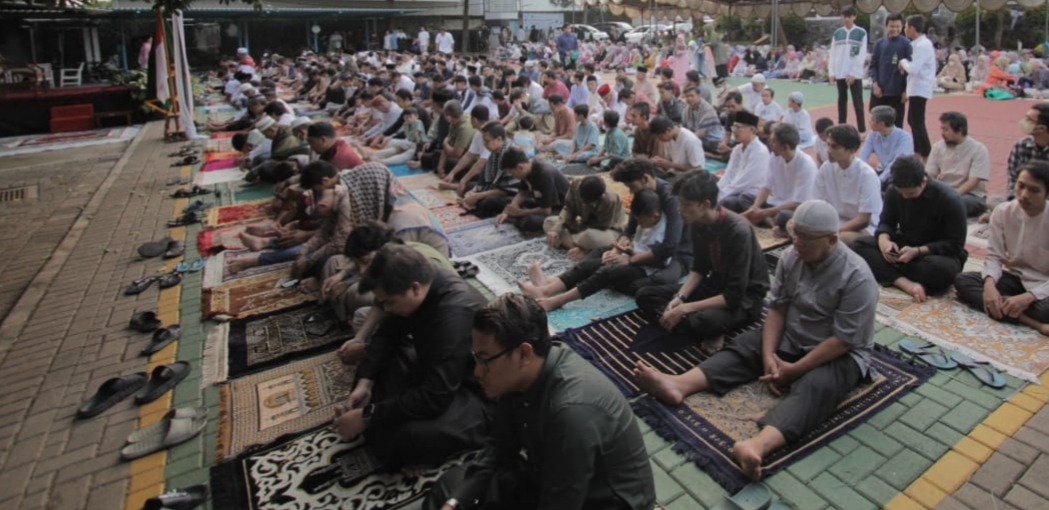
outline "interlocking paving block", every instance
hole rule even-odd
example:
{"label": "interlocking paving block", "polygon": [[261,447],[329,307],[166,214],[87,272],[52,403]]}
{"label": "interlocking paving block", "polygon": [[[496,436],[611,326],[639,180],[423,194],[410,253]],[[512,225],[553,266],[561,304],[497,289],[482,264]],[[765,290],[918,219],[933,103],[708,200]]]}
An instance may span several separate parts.
{"label": "interlocking paving block", "polygon": [[662,467],[667,470],[670,471],[684,463],[688,460],[682,455],[674,451],[674,448],[665,448],[650,457],[653,459]]}
{"label": "interlocking paving block", "polygon": [[921,477],[949,494],[953,492],[966,482],[973,473],[979,468],[979,464],[955,451],[949,451],[928,470]]}
{"label": "interlocking paving block", "polygon": [[893,346],[899,342],[899,341],[907,336],[900,331],[891,327],[887,327],[876,332],[874,337],[874,341],[885,346]]}
{"label": "interlocking paving block", "polygon": [[923,384],[914,391],[932,400],[949,408],[953,408],[964,400],[959,396],[944,390],[935,385]]}
{"label": "interlocking paving block", "polygon": [[867,420],[866,424],[877,429],[883,429],[887,426],[896,421],[897,418],[909,410],[909,408],[901,403],[895,402],[879,412]]}
{"label": "interlocking paving block", "polygon": [[908,448],[913,450],[931,460],[937,459],[950,448],[948,446],[938,441],[928,437],[902,423],[896,422],[885,428],[883,432],[899,441]]}
{"label": "interlocking paving block", "polygon": [[930,399],[926,398],[912,406],[910,410],[902,415],[899,419],[902,423],[906,424],[918,431],[924,431],[942,416],[947,413],[948,408]]}
{"label": "interlocking paving block", "polygon": [[905,489],[904,493],[917,502],[928,508],[933,507],[947,496],[945,492],[926,480],[920,478]]}
{"label": "interlocking paving block", "polygon": [[1030,467],[1020,480],[1020,484],[1045,498],[1049,498],[1049,456],[1045,455],[1041,455]]}
{"label": "interlocking paving block", "polygon": [[1042,407],[1040,406],[1035,415],[1027,421],[1025,425],[1043,434],[1049,434],[1049,407]]}
{"label": "interlocking paving block", "polygon": [[1013,436],[1013,438],[1025,444],[1030,446],[1043,453],[1049,453],[1049,436],[1040,433],[1028,427],[1024,427]]}
{"label": "interlocking paving block", "polygon": [[903,449],[903,445],[891,437],[864,422],[848,434],[885,457],[891,457]]}
{"label": "interlocking paving block", "polygon": [[653,472],[657,501],[663,504],[667,503],[682,495],[684,490],[668,473],[655,463],[650,463]]}
{"label": "interlocking paving block", "polygon": [[998,497],[1003,497],[1018,479],[1025,473],[1026,467],[1001,453],[996,452],[988,459],[972,477],[971,482],[976,485],[991,492]]}
{"label": "interlocking paving block", "polygon": [[798,509],[815,510],[819,510],[827,506],[827,502],[807,484],[801,482],[788,472],[780,472],[765,480],[765,483],[783,499],[790,502]]}
{"label": "interlocking paving block", "polygon": [[1049,504],[1044,496],[1035,493],[1026,488],[1021,485],[1015,485],[1005,496],[1004,500],[1022,510],[1043,510]]}
{"label": "interlocking paving block", "polygon": [[885,462],[886,458],[873,450],[865,446],[860,446],[854,450],[839,461],[830,467],[829,472],[844,482],[850,484],[855,484],[870,474],[877,470],[877,468]]}
{"label": "interlocking paving block", "polygon": [[994,453],[994,450],[979,442],[965,436],[952,447],[954,450],[977,463],[982,464]]}
{"label": "interlocking paving block", "polygon": [[1005,502],[999,497],[984,489],[979,487],[972,483],[967,483],[951,496],[974,510],[1016,510],[1014,506]]}
{"label": "interlocking paving block", "polygon": [[697,500],[704,506],[709,508],[715,505],[727,496],[726,490],[717,483],[706,473],[701,470],[693,463],[686,463],[671,471],[671,476],[680,483],[690,496]]}
{"label": "interlocking paving block", "polygon": [[931,425],[924,433],[926,435],[948,445],[953,445],[965,437],[965,435],[941,423],[938,422]]}
{"label": "interlocking paving block", "polygon": [[870,476],[858,483],[855,487],[857,492],[880,507],[885,505],[899,494],[899,490],[893,487],[875,476]]}
{"label": "interlocking paving block", "polygon": [[898,490],[903,490],[929,467],[933,462],[929,459],[911,450],[903,450],[880,466],[875,473],[876,477]]}
{"label": "interlocking paving block", "polygon": [[663,450],[670,447],[671,443],[659,436],[655,431],[651,431],[643,436],[643,441],[650,456]]}
{"label": "interlocking paving block", "polygon": [[[1021,408],[1033,413],[1038,413],[1044,406],[1045,402],[1021,392],[1014,395],[1007,401]],[[1047,416],[1045,425],[1049,428],[1049,414]],[[1037,419],[1037,415],[1031,421]]]}
{"label": "interlocking paving block", "polygon": [[1004,434],[981,423],[975,427],[970,432],[968,437],[980,442],[991,448],[996,448],[1007,438]]}
{"label": "interlocking paving block", "polygon": [[840,460],[842,456],[833,450],[825,447],[817,450],[811,454],[789,466],[787,470],[802,482],[808,482],[812,480],[821,473],[825,471],[832,465]]}
{"label": "interlocking paving block", "polygon": [[847,435],[837,438],[829,444],[830,447],[840,454],[844,455],[848,454],[860,446],[859,442],[855,439]]}
{"label": "interlocking paving block", "polygon": [[1008,436],[1015,434],[1033,415],[1028,411],[1009,403],[1004,403],[984,420],[984,424]]}
{"label": "interlocking paving block", "polygon": [[852,510],[863,510],[867,509],[876,510],[879,507],[851,488],[849,484],[845,483],[828,473],[823,473],[814,480],[810,485],[833,506],[837,508],[846,508]]}
{"label": "interlocking paving block", "polygon": [[926,510],[926,507],[913,500],[913,499],[902,493],[890,501],[885,507],[885,510]]}
{"label": "interlocking paving block", "polygon": [[[1030,446],[1014,438],[1008,438],[998,447],[998,451],[1015,460],[1025,465],[1029,465],[1034,462],[1040,453],[1037,449]],[[1020,433],[1026,429],[1021,429]]]}
{"label": "interlocking paving block", "polygon": [[995,395],[985,392],[981,387],[979,382],[971,384],[965,383],[958,379],[955,379],[943,385],[943,388],[962,397],[967,401],[972,402],[985,408],[991,410],[995,409],[1002,403],[1003,399]]}
{"label": "interlocking paving block", "polygon": [[990,413],[986,409],[970,401],[963,401],[950,409],[946,414],[941,417],[940,422],[964,434],[968,433],[981,421]]}
{"label": "interlocking paving block", "polygon": [[913,407],[923,400],[922,396],[912,391],[912,392],[905,394],[897,401],[911,409]]}
{"label": "interlocking paving block", "polygon": [[691,497],[687,493],[666,504],[662,505],[665,510],[696,510],[704,507],[699,502]]}

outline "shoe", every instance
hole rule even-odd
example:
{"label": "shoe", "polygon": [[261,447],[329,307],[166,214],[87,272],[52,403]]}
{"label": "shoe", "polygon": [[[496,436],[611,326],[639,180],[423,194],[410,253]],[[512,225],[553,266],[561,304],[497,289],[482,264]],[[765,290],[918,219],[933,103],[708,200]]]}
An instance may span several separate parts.
{"label": "shoe", "polygon": [[198,200],[183,208],[183,213],[192,213],[201,212],[205,211],[213,206],[213,204],[204,202],[200,200]]}
{"label": "shoe", "polygon": [[96,416],[142,388],[146,384],[147,378],[145,371],[110,379],[102,383],[95,395],[83,403],[77,410],[77,418],[84,419]]}
{"label": "shoe", "polygon": [[142,386],[135,395],[135,404],[142,405],[151,402],[159,398],[165,393],[173,388],[188,376],[192,369],[190,363],[185,361],[180,361],[166,365],[162,365],[155,368],[149,381],[146,385]]}
{"label": "shoe", "polygon": [[175,162],[170,165],[172,167],[185,166],[189,166],[194,165],[200,162],[199,158],[194,155],[190,155],[192,156],[187,156],[178,161]]}
{"label": "shoe", "polygon": [[129,324],[129,328],[140,332],[147,333],[154,331],[162,325],[161,321],[157,318],[156,313],[152,311],[145,311],[135,313],[130,320]]}
{"label": "shoe", "polygon": [[179,324],[168,326],[155,331],[150,342],[140,351],[140,355],[146,356],[151,355],[160,350],[175,340],[180,338],[182,330]]}
{"label": "shoe", "polygon": [[174,240],[169,237],[166,237],[160,240],[144,243],[143,245],[139,246],[137,250],[140,256],[144,258],[153,258],[161,255],[168,249],[169,245]]}
{"label": "shoe", "polygon": [[187,198],[200,195],[205,195],[211,193],[207,190],[197,185],[192,186],[194,187],[188,188],[182,188],[176,191],[169,196],[172,198]]}
{"label": "shoe", "polygon": [[171,228],[182,226],[186,226],[192,224],[196,224],[201,222],[200,216],[193,212],[189,212],[184,214],[179,218],[171,220],[168,220],[167,225],[170,229]]}
{"label": "shoe", "polygon": [[136,295],[142,293],[147,289],[155,282],[159,280],[159,277],[155,276],[149,276],[135,281],[124,290],[124,295]]}
{"label": "shoe", "polygon": [[168,243],[166,250],[163,254],[163,258],[166,259],[174,258],[183,255],[185,251],[184,243],[180,241],[175,241],[173,240]]}
{"label": "shoe", "polygon": [[195,485],[185,488],[172,490],[159,496],[147,499],[142,510],[190,510],[199,506],[208,500],[208,487],[205,485]]}
{"label": "shoe", "polygon": [[163,422],[175,419],[193,419],[206,418],[208,414],[208,407],[187,407],[185,408],[177,408],[169,410],[164,416],[161,421],[134,432],[127,439],[127,443],[133,443],[154,440],[163,433]]}
{"label": "shoe", "polygon": [[164,275],[159,278],[159,287],[162,289],[170,288],[181,283],[182,279],[182,275],[176,272],[172,272]]}
{"label": "shoe", "polygon": [[164,419],[161,423],[161,433],[157,434],[156,438],[132,443],[124,447],[121,451],[121,459],[126,460],[133,460],[183,443],[198,435],[207,426],[207,417],[199,418],[184,418]]}

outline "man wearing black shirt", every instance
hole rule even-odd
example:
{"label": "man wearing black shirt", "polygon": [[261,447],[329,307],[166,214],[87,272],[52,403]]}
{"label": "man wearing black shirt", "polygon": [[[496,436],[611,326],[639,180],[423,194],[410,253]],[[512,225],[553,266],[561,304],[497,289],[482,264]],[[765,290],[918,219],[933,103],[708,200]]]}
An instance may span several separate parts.
{"label": "man wearing black shirt", "polygon": [[[672,258],[684,268],[690,267],[692,263],[693,251],[691,236],[691,228],[683,223],[679,211],[679,203],[673,192],[670,184],[665,180],[655,177],[655,166],[646,159],[633,158],[622,163],[611,171],[612,180],[624,184],[634,195],[643,189],[650,189],[656,192],[660,199],[661,211],[666,220],[666,229],[663,241],[650,246],[652,257],[656,260],[664,260]],[[632,215],[620,240],[627,241],[632,239],[638,228],[636,219]]]}
{"label": "man wearing black shirt", "polygon": [[651,320],[657,320],[668,331],[701,339],[703,349],[712,352],[719,348],[725,334],[755,321],[760,317],[763,299],[769,288],[769,277],[765,259],[753,229],[745,218],[718,205],[718,182],[709,172],[693,172],[675,182],[673,190],[679,201],[681,219],[691,231],[693,254],[691,270],[684,284],[675,283],[643,288],[637,294],[638,308]]}
{"label": "man wearing black shirt", "polygon": [[502,157],[501,167],[522,183],[520,190],[496,219],[496,227],[510,219],[522,232],[541,232],[546,217],[559,214],[564,204],[565,197],[569,188],[569,182],[559,169],[538,159],[531,160],[518,148],[509,148]]}
{"label": "man wearing black shirt", "polygon": [[865,259],[878,282],[885,286],[892,285],[910,294],[916,303],[924,301],[928,295],[946,291],[960,272],[967,258],[967,253],[964,248],[967,233],[966,212],[962,199],[953,188],[937,180],[928,180],[921,162],[915,156],[897,158],[892,167],[892,185],[886,192],[881,217],[875,236],[857,239],[852,249]]}
{"label": "man wearing black shirt", "polygon": [[472,348],[476,366],[474,373],[489,397],[498,399],[492,434],[478,460],[451,470],[438,481],[424,506],[428,510],[451,510],[481,508],[565,510],[590,509],[645,510],[655,507],[654,482],[644,443],[628,402],[609,380],[564,344],[550,340],[546,314],[533,299],[506,293],[476,313],[474,320]]}
{"label": "man wearing black shirt", "polygon": [[454,453],[479,448],[488,430],[486,403],[474,389],[473,364],[470,353],[470,334],[473,315],[485,302],[482,294],[447,269],[437,269],[418,251],[405,245],[387,245],[376,254],[358,285],[361,292],[374,292],[376,303],[387,314],[367,344],[364,358],[357,369],[355,387],[346,404],[337,406],[335,425],[341,438],[349,440],[364,432],[369,449],[386,468],[438,464]]}

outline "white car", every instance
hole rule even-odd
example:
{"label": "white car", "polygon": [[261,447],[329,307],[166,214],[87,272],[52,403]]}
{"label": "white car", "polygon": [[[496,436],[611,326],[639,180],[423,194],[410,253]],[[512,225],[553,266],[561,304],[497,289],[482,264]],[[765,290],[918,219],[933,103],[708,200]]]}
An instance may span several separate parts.
{"label": "white car", "polygon": [[609,40],[609,35],[590,25],[582,24],[573,24],[569,26],[579,39],[586,41],[605,41]]}
{"label": "white car", "polygon": [[649,25],[637,27],[624,35],[624,40],[629,43],[638,44],[644,41],[650,40],[655,32],[665,32],[669,27],[668,25],[656,24],[658,25]]}

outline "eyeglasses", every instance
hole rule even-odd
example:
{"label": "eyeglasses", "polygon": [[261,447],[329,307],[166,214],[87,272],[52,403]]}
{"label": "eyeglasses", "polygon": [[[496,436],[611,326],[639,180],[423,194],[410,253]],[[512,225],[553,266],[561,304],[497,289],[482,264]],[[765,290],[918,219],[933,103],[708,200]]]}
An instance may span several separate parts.
{"label": "eyeglasses", "polygon": [[477,365],[482,367],[486,375],[490,370],[490,363],[495,360],[509,353],[519,346],[513,346],[502,351],[496,354],[486,358],[481,357],[475,352],[471,350],[471,353]]}
{"label": "eyeglasses", "polygon": [[793,226],[793,225],[787,227],[788,234],[795,244],[808,244],[837,234],[835,233],[828,233],[812,236],[814,235],[797,234]]}

